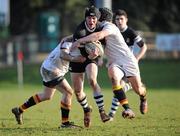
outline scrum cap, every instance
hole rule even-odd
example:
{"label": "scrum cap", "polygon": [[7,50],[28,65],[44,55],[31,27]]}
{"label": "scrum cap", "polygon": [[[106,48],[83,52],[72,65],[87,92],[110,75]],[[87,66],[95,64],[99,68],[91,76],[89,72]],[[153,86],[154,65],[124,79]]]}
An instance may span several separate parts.
{"label": "scrum cap", "polygon": [[100,14],[101,12],[101,16],[99,20],[100,21],[110,21],[111,22],[113,18],[113,12],[109,9],[105,7],[103,8],[99,8]]}
{"label": "scrum cap", "polygon": [[96,16],[98,20],[99,20],[101,13],[100,15],[99,9],[93,6],[86,8],[85,13],[85,17],[90,16]]}

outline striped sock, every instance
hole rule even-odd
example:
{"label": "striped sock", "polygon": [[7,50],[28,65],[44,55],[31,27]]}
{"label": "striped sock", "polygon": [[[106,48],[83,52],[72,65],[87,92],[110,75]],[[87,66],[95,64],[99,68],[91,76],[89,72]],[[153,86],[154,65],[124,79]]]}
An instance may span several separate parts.
{"label": "striped sock", "polygon": [[110,117],[114,117],[115,114],[118,108],[120,103],[119,102],[117,98],[113,97],[111,107],[109,114]]}
{"label": "striped sock", "polygon": [[103,95],[101,93],[97,93],[95,94],[94,92],[94,98],[98,107],[98,108],[100,112],[103,111],[104,111],[104,104]]}
{"label": "striped sock", "polygon": [[89,107],[87,100],[87,97],[85,96],[82,100],[78,100],[78,101],[82,107],[85,113],[87,110],[90,110],[88,109]]}
{"label": "striped sock", "polygon": [[24,111],[32,106],[33,106],[41,102],[40,98],[39,98],[38,94],[35,95],[30,97],[24,104],[19,107],[19,109],[20,113],[24,112]]}
{"label": "striped sock", "polygon": [[118,86],[114,86],[113,89],[114,97],[118,99],[118,100],[125,110],[130,108],[129,107],[128,101],[126,97],[126,95],[121,86],[120,85]]}
{"label": "striped sock", "polygon": [[130,83],[125,83],[125,85],[123,87],[123,91],[126,92],[130,90],[131,88],[132,90],[132,87]]}

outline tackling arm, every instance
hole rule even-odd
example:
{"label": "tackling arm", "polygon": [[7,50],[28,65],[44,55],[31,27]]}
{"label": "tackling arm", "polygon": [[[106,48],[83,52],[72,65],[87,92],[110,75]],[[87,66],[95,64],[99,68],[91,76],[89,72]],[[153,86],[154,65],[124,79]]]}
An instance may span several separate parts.
{"label": "tackling arm", "polygon": [[103,31],[95,32],[85,37],[79,39],[76,41],[80,44],[83,44],[89,42],[94,42],[102,39],[109,35],[109,32],[105,30],[101,30]]}
{"label": "tackling arm", "polygon": [[71,56],[68,52],[67,54],[67,49],[63,49],[62,51],[61,49],[60,58],[66,60],[66,61],[77,62],[83,62],[87,59],[85,58],[84,57],[80,55],[81,56]]}

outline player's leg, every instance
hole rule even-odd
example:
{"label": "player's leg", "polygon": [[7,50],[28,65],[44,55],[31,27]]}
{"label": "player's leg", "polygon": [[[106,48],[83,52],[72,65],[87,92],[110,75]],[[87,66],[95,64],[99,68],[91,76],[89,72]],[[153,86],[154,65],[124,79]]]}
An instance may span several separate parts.
{"label": "player's leg", "polygon": [[146,87],[142,84],[140,76],[132,76],[134,77],[129,77],[128,79],[130,82],[134,91],[140,96],[140,112],[143,114],[147,113],[148,109],[148,107],[146,95],[147,91],[146,93]]}
{"label": "player's leg", "polygon": [[110,80],[111,78],[112,84],[112,85],[114,96],[120,103],[125,110],[122,115],[124,116],[122,117],[129,118],[134,118],[135,116],[135,115],[132,111],[129,106],[128,101],[126,97],[126,95],[122,88],[121,84],[120,86],[120,81],[124,75],[123,71],[116,66],[112,65],[108,68],[108,73]]}
{"label": "player's leg", "polygon": [[119,103],[118,99],[114,96],[112,99],[111,106],[110,110],[108,116],[109,114],[110,120],[111,121],[113,121],[113,119],[115,115],[120,103]]}
{"label": "player's leg", "polygon": [[120,83],[123,88],[123,90],[125,93],[132,89],[132,87],[130,83],[126,77],[123,77],[123,80],[120,81]]}
{"label": "player's leg", "polygon": [[[120,103],[119,102],[117,98],[113,97],[112,100],[110,111],[108,115],[109,115],[110,119],[110,121],[113,121],[113,119],[115,115]],[[131,85],[130,84],[125,77],[122,78],[124,79],[120,81],[121,86],[123,87],[123,91],[126,92],[130,90],[131,89],[132,89]]]}
{"label": "player's leg", "polygon": [[24,123],[23,122],[22,113],[29,108],[35,105],[36,105],[41,102],[46,100],[50,100],[53,96],[55,91],[55,88],[53,88],[45,87],[43,92],[39,93],[36,94],[32,96],[28,99],[27,99],[25,103],[24,103],[18,107],[16,107],[12,109],[12,113],[15,115],[17,123],[20,124]]}
{"label": "player's leg", "polygon": [[91,105],[90,107],[87,100],[87,97],[83,90],[84,90],[84,73],[71,73],[71,77],[72,83],[75,93],[76,97],[78,101],[82,107],[84,111],[84,123],[85,127],[89,127],[91,123],[90,119],[90,115],[92,111]]}
{"label": "player's leg", "polygon": [[98,83],[97,82],[98,67],[97,64],[93,63],[89,63],[86,67],[86,72],[88,80],[88,81],[90,85],[93,90],[93,94],[94,98],[99,110],[100,116],[102,121],[105,122],[109,120],[110,119],[109,116],[105,113],[104,104],[104,100],[102,92],[100,87]]}
{"label": "player's leg", "polygon": [[60,127],[63,128],[75,128],[80,126],[74,125],[74,123],[69,121],[69,114],[71,109],[71,105],[73,93],[73,91],[71,87],[67,81],[68,80],[64,79],[56,86],[56,89],[62,93],[62,97],[60,101],[60,105],[61,119],[61,123]]}
{"label": "player's leg", "polygon": [[12,109],[12,113],[15,115],[17,123],[20,124],[24,123],[23,122],[22,117],[22,113],[29,108],[41,102],[46,100],[50,100],[53,96],[55,92],[55,87],[59,82],[60,80],[61,82],[61,77],[58,77],[57,72],[50,71],[46,69],[43,67],[41,67],[41,75],[43,79],[43,82],[44,88],[43,92],[36,94],[32,96],[24,103],[21,106],[17,107],[16,107]]}

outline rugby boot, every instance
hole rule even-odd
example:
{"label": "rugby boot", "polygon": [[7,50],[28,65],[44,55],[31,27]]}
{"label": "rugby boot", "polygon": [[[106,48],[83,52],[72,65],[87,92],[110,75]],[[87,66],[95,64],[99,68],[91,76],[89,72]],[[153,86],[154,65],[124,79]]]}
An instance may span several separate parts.
{"label": "rugby boot", "polygon": [[141,114],[144,114],[148,112],[148,106],[147,99],[145,98],[140,98],[140,110]]}
{"label": "rugby boot", "polygon": [[110,120],[110,117],[106,114],[104,110],[103,110],[101,111],[100,112],[100,116],[103,123],[104,121],[104,123]]}
{"label": "rugby boot", "polygon": [[91,119],[92,107],[91,106],[87,107],[84,111],[84,126],[86,127],[90,127],[91,123]]}
{"label": "rugby boot", "polygon": [[122,114],[123,118],[131,119],[136,117],[135,116],[134,112],[130,109],[127,109],[123,111]]}
{"label": "rugby boot", "polygon": [[82,127],[74,124],[74,122],[71,122],[67,121],[69,122],[62,123],[59,128],[82,128]]}
{"label": "rugby boot", "polygon": [[23,125],[23,114],[21,113],[20,112],[18,107],[16,107],[11,110],[12,112],[15,116],[17,123],[21,125],[22,123]]}
{"label": "rugby boot", "polygon": [[109,120],[109,121],[113,121],[114,120],[114,116],[113,113],[109,113],[108,115],[110,119]]}

